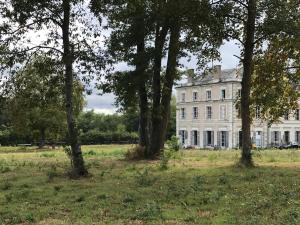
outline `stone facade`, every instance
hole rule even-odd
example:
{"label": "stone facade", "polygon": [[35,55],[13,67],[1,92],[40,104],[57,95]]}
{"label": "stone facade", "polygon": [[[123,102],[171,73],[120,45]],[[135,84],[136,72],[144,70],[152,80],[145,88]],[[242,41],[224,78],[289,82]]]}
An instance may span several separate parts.
{"label": "stone facade", "polygon": [[[238,111],[235,106],[236,101],[240,95],[242,75],[242,69],[237,69],[221,70],[221,66],[216,66],[208,73],[203,75],[195,80],[192,69],[189,72],[188,82],[176,87],[177,97],[177,105],[176,124],[177,134],[182,145],[187,147],[189,146],[197,148],[210,148],[214,147],[223,148],[238,148],[241,144],[241,120],[238,115]],[[300,119],[299,110],[289,113],[286,118],[282,118],[281,123],[275,124],[270,127],[268,127],[266,122],[261,121],[259,109],[257,109],[254,122],[251,128],[252,142],[257,147],[266,147],[275,146],[292,143],[300,143]]]}

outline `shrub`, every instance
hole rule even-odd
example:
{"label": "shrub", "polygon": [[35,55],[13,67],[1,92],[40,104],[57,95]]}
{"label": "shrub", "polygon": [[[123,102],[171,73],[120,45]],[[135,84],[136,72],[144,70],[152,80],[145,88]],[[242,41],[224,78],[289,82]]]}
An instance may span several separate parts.
{"label": "shrub", "polygon": [[140,160],[145,158],[145,147],[143,147],[139,145],[135,145],[134,147],[128,149],[126,153],[125,154],[125,159],[128,160]]}
{"label": "shrub", "polygon": [[160,164],[159,168],[162,170],[164,170],[168,169],[169,160],[171,159],[173,155],[173,151],[171,150],[166,149],[161,156],[160,160]]}
{"label": "shrub", "polygon": [[170,140],[167,141],[167,144],[168,148],[174,151],[179,151],[181,146],[180,146],[178,137],[174,136],[172,136]]}
{"label": "shrub", "polygon": [[148,203],[143,207],[138,210],[136,215],[136,219],[147,220],[153,220],[157,218],[162,218],[162,211],[160,205],[156,202],[151,202],[149,203]]}

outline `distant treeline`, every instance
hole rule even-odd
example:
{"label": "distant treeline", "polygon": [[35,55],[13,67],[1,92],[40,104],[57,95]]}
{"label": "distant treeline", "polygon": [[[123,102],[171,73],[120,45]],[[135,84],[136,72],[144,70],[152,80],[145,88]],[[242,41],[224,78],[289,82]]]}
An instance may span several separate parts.
{"label": "distant treeline", "polygon": [[[138,113],[134,110],[128,110],[127,112],[120,114],[107,115],[95,113],[94,111],[83,112],[79,114],[78,119],[79,136],[81,143],[86,145],[91,144],[106,144],[117,143],[121,144],[130,143],[138,143],[138,136],[139,122]],[[39,131],[32,130],[28,130],[28,132],[19,134],[9,122],[9,118],[2,114],[0,117],[0,145],[8,145],[29,144],[38,145],[40,140]],[[54,134],[47,131],[45,144],[61,144],[66,142],[66,136]],[[175,134],[175,113],[174,109],[173,118],[170,123],[170,127],[168,133],[168,138]],[[65,127],[65,124],[61,125]]]}

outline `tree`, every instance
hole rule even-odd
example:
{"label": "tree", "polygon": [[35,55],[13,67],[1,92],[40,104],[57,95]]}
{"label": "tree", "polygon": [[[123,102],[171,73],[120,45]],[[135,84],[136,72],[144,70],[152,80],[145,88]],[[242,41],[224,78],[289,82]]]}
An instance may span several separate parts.
{"label": "tree", "polygon": [[[68,142],[71,147],[71,154],[73,170],[73,174],[79,177],[87,174],[78,138],[78,131],[74,114],[74,103],[72,95],[74,87],[74,77],[76,76],[73,66],[77,65],[77,71],[83,74],[87,74],[84,78],[89,82],[91,72],[102,71],[97,65],[102,65],[103,58],[99,57],[99,48],[91,44],[97,44],[97,40],[91,38],[93,33],[97,36],[98,30],[92,27],[86,22],[83,27],[77,25],[88,21],[84,19],[86,10],[82,10],[83,4],[78,0],[59,0],[41,1],[37,0],[23,1],[12,0],[8,1],[1,1],[1,5],[5,6],[1,10],[1,15],[3,19],[1,25],[1,41],[9,50],[1,51],[1,55],[5,55],[9,59],[7,65],[16,70],[20,64],[24,63],[34,52],[41,51],[45,52],[53,57],[59,58],[64,66],[64,86],[66,103],[65,106],[68,129]],[[48,32],[40,43],[33,43],[28,36],[28,31],[40,31],[46,29]],[[93,69],[92,64],[96,66]]]}
{"label": "tree", "polygon": [[[152,124],[151,140],[150,153],[152,158],[157,158],[164,147],[168,123],[170,116],[170,104],[172,95],[172,91],[175,80],[179,78],[179,74],[177,70],[179,60],[182,56],[186,56],[188,51],[198,56],[199,66],[203,66],[212,58],[218,58],[218,47],[222,43],[224,35],[224,15],[227,10],[228,6],[221,1],[217,2],[185,0],[187,1],[169,1],[158,5],[163,8],[163,18],[156,28],[155,54],[154,59],[153,91]],[[165,76],[161,77],[161,70],[162,52],[167,33],[169,35],[168,58]]]}
{"label": "tree", "polygon": [[[7,89],[8,107],[9,115],[11,119],[13,127],[17,134],[28,134],[32,137],[35,133],[39,133],[39,147],[41,148],[45,146],[46,137],[51,138],[53,141],[65,138],[66,129],[65,110],[64,111],[65,99],[63,93],[63,80],[62,78],[63,68],[59,62],[48,57],[40,55],[32,59],[24,68],[9,79],[6,83]],[[84,101],[82,93],[82,87],[79,82],[75,81],[74,87],[75,86],[74,92],[79,94],[73,94],[73,98],[76,99],[76,110],[75,114],[78,114],[82,110]]]}
{"label": "tree", "polygon": [[[149,12],[151,1],[138,0],[130,1],[96,1],[92,1],[91,7],[95,14],[99,16],[103,13],[108,19],[108,27],[112,28],[112,32],[108,40],[108,52],[114,63],[125,62],[135,67],[133,71],[121,72],[113,74],[109,74],[107,78],[109,84],[104,87],[106,87],[106,91],[114,90],[118,97],[118,103],[126,107],[134,106],[135,102],[134,99],[138,100],[139,112],[139,144],[146,149],[149,143],[149,104],[147,84],[149,79],[147,71],[149,62],[149,56],[147,46],[147,38],[149,38],[151,28],[147,27],[149,20]],[[124,82],[130,85],[131,89],[122,85]],[[113,80],[113,86],[109,83]]]}
{"label": "tree", "polygon": [[[290,15],[286,9],[287,4],[293,5],[297,11],[299,4],[295,1],[267,1],[269,0],[259,1],[255,0],[243,1],[232,0],[232,14],[227,15],[231,21],[227,34],[240,42],[242,50],[241,53],[241,62],[243,66],[242,92],[241,102],[242,132],[242,155],[240,161],[241,165],[248,167],[253,167],[253,162],[251,152],[251,140],[250,129],[252,121],[251,108],[258,106],[262,106],[264,115],[268,115],[270,122],[277,120],[282,111],[278,114],[278,110],[273,111],[271,105],[275,106],[278,102],[272,104],[266,99],[274,95],[269,90],[261,92],[257,92],[263,86],[269,85],[269,81],[273,80],[275,72],[281,80],[283,73],[287,74],[287,70],[283,70],[282,65],[275,65],[275,57],[270,57],[269,52],[274,50],[274,40],[279,37],[284,39],[289,36],[290,30],[286,32],[284,27],[292,21],[291,18],[298,18],[294,14]],[[293,106],[298,95],[294,95],[287,101],[278,101],[289,104],[278,104],[277,107],[286,110],[286,105]],[[288,88],[280,88],[287,84],[287,82],[277,83],[274,87],[278,88],[280,95],[284,97],[287,92],[291,93]],[[270,50],[265,51],[266,46]],[[284,65],[289,61],[286,59]],[[274,64],[269,64],[272,60]],[[287,53],[286,48],[283,52]],[[269,65],[266,71],[266,65]],[[291,83],[288,85],[291,87]]]}

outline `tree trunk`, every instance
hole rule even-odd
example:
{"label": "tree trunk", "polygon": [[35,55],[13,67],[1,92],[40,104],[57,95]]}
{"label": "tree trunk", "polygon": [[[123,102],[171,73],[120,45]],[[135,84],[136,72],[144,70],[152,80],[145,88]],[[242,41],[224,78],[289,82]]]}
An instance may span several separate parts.
{"label": "tree trunk", "polygon": [[240,162],[243,166],[249,167],[253,166],[253,162],[251,152],[252,145],[251,140],[251,134],[250,130],[251,128],[250,105],[251,78],[253,70],[253,58],[254,44],[255,32],[256,10],[256,0],[249,0],[248,5],[248,15],[247,22],[245,28],[245,38],[244,51],[243,68],[244,70],[242,82],[242,91],[241,106],[242,128],[242,154]]}
{"label": "tree trunk", "polygon": [[70,0],[63,0],[63,13],[64,11],[62,28],[63,42],[63,48],[64,52],[63,57],[63,61],[65,68],[65,95],[67,120],[68,130],[68,141],[71,146],[71,157],[73,169],[73,175],[77,177],[85,176],[88,173],[85,167],[80,145],[78,138],[78,132],[74,116],[73,107],[73,67],[72,69],[73,63],[73,52],[72,52],[69,38],[70,13],[71,7]]}
{"label": "tree trunk", "polygon": [[151,137],[151,141],[149,149],[148,157],[155,156],[160,150],[162,124],[161,105],[161,68],[163,53],[163,49],[168,31],[167,25],[163,25],[161,29],[159,24],[157,24],[156,33],[154,63],[154,70],[152,84],[152,95],[153,99],[152,112],[152,124]]}
{"label": "tree trunk", "polygon": [[162,98],[161,102],[162,108],[162,126],[160,148],[163,150],[166,137],[166,134],[169,121],[170,117],[170,107],[174,82],[176,75],[177,62],[179,51],[180,28],[178,21],[174,21],[170,29],[170,34],[171,32],[170,38],[169,49],[167,67],[162,93]]}
{"label": "tree trunk", "polygon": [[44,148],[45,144],[46,134],[46,129],[45,128],[41,128],[40,131],[40,136],[39,149],[40,149]]}
{"label": "tree trunk", "polygon": [[148,100],[147,87],[146,89],[147,77],[146,73],[147,65],[147,58],[145,50],[145,21],[144,23],[145,18],[144,5],[145,4],[141,3],[140,7],[137,8],[136,19],[135,23],[137,28],[136,33],[137,37],[136,41],[137,49],[137,55],[135,60],[136,68],[136,72],[138,83],[139,107],[140,112],[139,113],[139,145],[145,148],[146,153],[149,143],[149,115]]}

